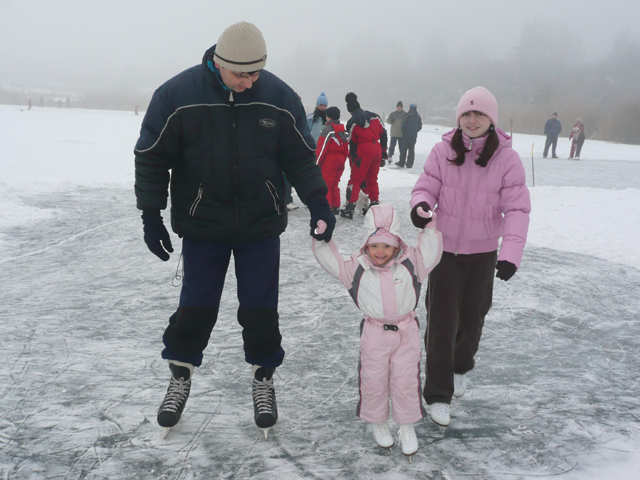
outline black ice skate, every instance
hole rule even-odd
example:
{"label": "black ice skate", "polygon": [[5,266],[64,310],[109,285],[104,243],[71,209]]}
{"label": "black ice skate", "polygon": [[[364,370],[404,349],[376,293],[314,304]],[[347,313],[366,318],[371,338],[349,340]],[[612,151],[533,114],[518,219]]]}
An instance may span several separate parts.
{"label": "black ice skate", "polygon": [[277,421],[277,406],[274,386],[273,385],[273,378],[274,368],[262,367],[255,365],[253,367],[254,378],[252,382],[252,395],[254,407],[254,419],[258,428],[262,429],[266,440],[267,439],[269,430]]}
{"label": "black ice skate", "polygon": [[169,366],[172,374],[166,394],[162,403],[158,411],[157,418],[158,423],[161,427],[170,428],[176,425],[179,421],[190,392],[191,382],[191,376],[193,367],[184,366],[190,364],[180,364],[169,362]]}
{"label": "black ice skate", "polygon": [[350,202],[346,204],[345,208],[340,211],[340,216],[344,217],[345,218],[352,219],[355,208],[355,203]]}

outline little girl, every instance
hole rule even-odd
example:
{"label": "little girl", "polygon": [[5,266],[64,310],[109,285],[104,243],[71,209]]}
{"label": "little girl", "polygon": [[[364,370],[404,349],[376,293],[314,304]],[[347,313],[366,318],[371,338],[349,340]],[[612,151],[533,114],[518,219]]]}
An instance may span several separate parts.
{"label": "little girl", "polygon": [[399,425],[399,436],[402,452],[409,457],[417,451],[418,445],[413,424],[423,417],[420,380],[421,343],[418,320],[415,310],[420,294],[421,283],[440,260],[442,249],[442,239],[433,222],[418,234],[418,247],[407,246],[398,234],[398,219],[391,205],[374,205],[367,212],[365,218],[367,236],[363,246],[348,259],[342,257],[335,242],[313,241],[312,247],[316,259],[327,272],[340,280],[364,315],[361,325],[359,379],[360,400],[357,409],[358,416],[372,425],[373,436],[380,447],[390,448],[394,442],[387,423],[389,415],[389,400],[391,400],[392,419]]}

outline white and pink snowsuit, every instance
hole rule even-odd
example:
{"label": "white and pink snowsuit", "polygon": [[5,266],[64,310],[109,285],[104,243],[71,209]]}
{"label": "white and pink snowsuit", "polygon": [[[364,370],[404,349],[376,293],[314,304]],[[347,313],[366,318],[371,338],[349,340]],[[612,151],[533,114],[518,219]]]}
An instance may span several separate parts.
{"label": "white and pink snowsuit", "polygon": [[373,264],[366,252],[366,240],[362,248],[347,259],[342,257],[335,242],[314,241],[312,246],[315,257],[324,269],[339,280],[349,291],[354,301],[365,317],[361,324],[359,378],[360,399],[357,410],[358,416],[367,422],[378,423],[386,422],[389,416],[389,398],[392,405],[392,418],[398,424],[409,424],[420,420],[424,414],[421,400],[420,365],[422,341],[415,309],[419,300],[421,283],[438,263],[442,253],[442,238],[433,221],[419,233],[417,247],[408,246],[400,237],[398,230],[399,222],[391,205],[377,205],[371,207],[364,218],[368,237],[383,230],[398,236],[400,246],[398,254],[385,265],[380,267]]}

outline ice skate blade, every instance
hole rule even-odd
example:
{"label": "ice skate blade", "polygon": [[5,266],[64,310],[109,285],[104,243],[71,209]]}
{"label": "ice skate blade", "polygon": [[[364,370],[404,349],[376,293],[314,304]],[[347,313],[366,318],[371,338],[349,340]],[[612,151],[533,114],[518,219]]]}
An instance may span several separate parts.
{"label": "ice skate blade", "polygon": [[266,440],[268,440],[268,435],[271,427],[266,427],[268,428],[261,428],[262,433],[263,433],[265,441]]}
{"label": "ice skate blade", "polygon": [[408,463],[412,464],[413,462],[413,458],[417,451],[416,449],[416,451],[406,454],[408,453],[403,453],[407,459],[408,461]]}
{"label": "ice skate blade", "polygon": [[446,428],[450,425],[448,424],[450,423],[444,424],[439,423],[432,418],[431,417],[431,421],[436,425],[443,428]]}
{"label": "ice skate blade", "polygon": [[173,427],[166,427],[160,426],[159,429],[158,436],[160,440],[164,440],[167,438]]}
{"label": "ice skate blade", "polygon": [[390,445],[382,445],[378,443],[376,443],[377,446],[382,449],[387,451],[391,451],[395,445],[395,442]]}

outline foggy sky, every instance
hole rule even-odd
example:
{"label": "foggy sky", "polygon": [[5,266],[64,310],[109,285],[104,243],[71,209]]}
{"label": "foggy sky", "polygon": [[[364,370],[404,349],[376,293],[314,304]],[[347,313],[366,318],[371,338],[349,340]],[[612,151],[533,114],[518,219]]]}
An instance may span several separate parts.
{"label": "foggy sky", "polygon": [[327,91],[330,103],[341,103],[345,91],[358,89],[359,85],[376,81],[376,73],[388,65],[413,64],[417,56],[446,56],[449,62],[461,64],[479,55],[498,58],[512,53],[518,44],[523,26],[532,21],[555,26],[556,30],[564,28],[577,42],[581,56],[585,58],[603,56],[621,33],[637,40],[640,30],[637,25],[640,9],[634,2],[614,0],[606,2],[586,0],[542,1],[493,0],[471,1],[350,1],[340,2],[276,1],[248,1],[222,2],[210,0],[157,1],[115,0],[100,2],[81,0],[38,1],[30,0],[0,0],[0,87],[8,85],[27,88],[48,87],[75,91],[91,87],[151,91],[171,76],[199,62],[205,49],[214,44],[225,27],[239,20],[252,21],[264,32],[268,50],[267,68],[292,84],[303,97],[305,105],[312,104],[325,83],[322,68],[313,67],[328,64],[348,72],[349,84],[341,91]]}

